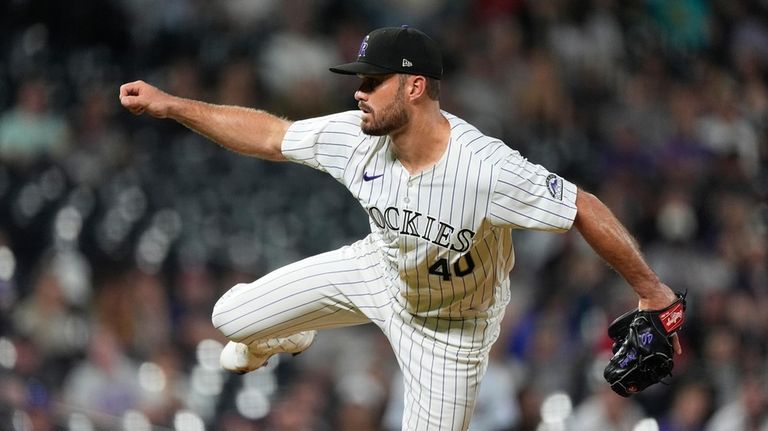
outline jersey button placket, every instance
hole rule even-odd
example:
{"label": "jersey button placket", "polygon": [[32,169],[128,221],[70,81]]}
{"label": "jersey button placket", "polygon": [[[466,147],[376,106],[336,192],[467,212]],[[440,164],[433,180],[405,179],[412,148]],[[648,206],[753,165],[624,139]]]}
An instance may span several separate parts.
{"label": "jersey button placket", "polygon": [[413,179],[411,178],[406,181],[406,192],[404,197],[403,200],[404,203],[406,208],[409,208],[409,204],[411,200],[410,197],[413,191]]}

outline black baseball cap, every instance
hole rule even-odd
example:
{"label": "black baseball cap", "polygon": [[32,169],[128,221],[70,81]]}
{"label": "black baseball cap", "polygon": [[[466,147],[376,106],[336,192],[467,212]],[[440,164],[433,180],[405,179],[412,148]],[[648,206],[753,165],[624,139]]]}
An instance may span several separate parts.
{"label": "black baseball cap", "polygon": [[414,28],[404,26],[400,27],[387,27],[374,30],[365,37],[360,46],[357,61],[329,68],[332,72],[351,75],[359,74],[370,75],[397,73],[428,76],[437,79],[441,78],[443,70],[441,53],[437,43],[424,33]]}

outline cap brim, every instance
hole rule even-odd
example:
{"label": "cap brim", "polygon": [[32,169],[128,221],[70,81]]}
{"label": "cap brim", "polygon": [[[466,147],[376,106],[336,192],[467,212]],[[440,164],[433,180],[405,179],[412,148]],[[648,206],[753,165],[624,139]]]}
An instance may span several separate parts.
{"label": "cap brim", "polygon": [[397,72],[385,68],[368,63],[358,61],[356,62],[348,63],[329,68],[330,71],[336,73],[350,75],[355,75],[359,74],[366,75],[391,74]]}

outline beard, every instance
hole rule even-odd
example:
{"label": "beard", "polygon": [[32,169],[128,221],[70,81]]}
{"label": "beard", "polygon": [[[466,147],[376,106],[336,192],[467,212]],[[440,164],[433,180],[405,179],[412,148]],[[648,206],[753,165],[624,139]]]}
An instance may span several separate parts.
{"label": "beard", "polygon": [[365,120],[361,121],[361,130],[366,134],[372,136],[381,136],[390,134],[391,132],[401,128],[407,124],[409,120],[409,115],[405,108],[404,99],[404,86],[400,85],[393,101],[373,116],[374,113],[368,114],[374,117],[372,121],[366,122]]}

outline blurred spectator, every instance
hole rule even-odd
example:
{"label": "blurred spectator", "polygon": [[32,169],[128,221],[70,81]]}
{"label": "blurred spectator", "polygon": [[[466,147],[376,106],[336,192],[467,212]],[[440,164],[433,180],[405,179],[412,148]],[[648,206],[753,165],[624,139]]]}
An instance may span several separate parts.
{"label": "blurred spectator", "polygon": [[738,397],[717,409],[711,419],[706,424],[705,431],[725,431],[738,430],[753,431],[768,431],[768,395],[766,391],[766,381],[764,375],[749,374],[745,376],[740,385]]}
{"label": "blurred spectator", "polygon": [[251,107],[257,106],[261,96],[256,79],[255,71],[250,63],[243,59],[229,62],[221,72],[216,91],[216,103],[238,106]]}
{"label": "blurred spectator", "polygon": [[[758,58],[757,54],[747,53],[737,58],[735,63],[737,77],[743,82],[739,91],[739,98],[743,100],[743,104],[742,109],[745,116],[757,129],[759,135],[764,135],[768,124],[768,89],[762,75],[766,64],[768,64],[768,58],[764,59]],[[761,145],[763,148],[763,158],[765,158],[765,142],[763,141]]]}
{"label": "blurred spectator", "polygon": [[705,424],[712,410],[711,390],[702,382],[690,382],[679,386],[674,396],[667,416],[659,421],[659,431],[702,431]]}
{"label": "blurred spectator", "polygon": [[731,76],[721,70],[713,70],[707,84],[710,109],[701,118],[697,126],[699,137],[711,151],[720,156],[735,155],[738,159],[740,168],[746,177],[753,178],[757,175],[760,161],[757,132],[754,127],[740,112],[740,107],[738,103],[736,85]]}
{"label": "blurred spectator", "polygon": [[158,277],[135,270],[127,279],[128,283],[123,284],[120,288],[129,290],[134,329],[131,346],[134,352],[145,358],[150,358],[167,349],[168,345],[172,343],[173,331],[170,311],[171,307],[168,301],[168,295],[166,287]]}
{"label": "blurred spectator", "polygon": [[538,430],[541,422],[541,417],[540,413],[543,395],[533,386],[523,386],[518,394],[517,401],[520,406],[520,418],[517,424],[510,428],[511,431],[534,431]]}
{"label": "blurred spectator", "polygon": [[[16,279],[17,271],[16,258],[14,254],[12,245],[5,231],[0,228],[0,328],[10,328],[12,309],[16,304],[19,294]],[[0,335],[4,335],[6,331],[0,330]]]}
{"label": "blurred spectator", "polygon": [[176,313],[180,315],[189,314],[208,314],[217,299],[215,281],[209,269],[204,265],[185,264],[180,266],[178,270],[178,276],[174,286],[175,301],[174,304],[178,308]]}
{"label": "blurred spectator", "polygon": [[328,431],[332,429],[329,423],[323,416],[324,409],[328,408],[329,399],[325,394],[329,391],[328,384],[323,377],[306,374],[296,376],[296,380],[284,392],[273,408],[268,420],[267,430],[272,431]]}
{"label": "blurred spectator", "polygon": [[645,2],[649,10],[649,16],[653,18],[656,26],[661,34],[661,44],[673,54],[688,54],[698,52],[707,46],[709,42],[709,29],[710,11],[709,2],[702,0],[682,0],[674,2],[669,2],[661,0],[650,0]]}
{"label": "blurred spectator", "polygon": [[548,37],[551,52],[557,57],[560,70],[565,74],[566,82],[570,84],[579,82],[592,75],[598,80],[611,82],[619,77],[619,67],[625,52],[623,36],[618,18],[614,10],[617,6],[615,0],[592,0],[588,2],[563,2],[566,7],[558,8],[557,21],[551,25]]}
{"label": "blurred spectator", "polygon": [[167,68],[165,78],[169,91],[173,91],[181,97],[201,99],[205,99],[204,90],[202,83],[203,76],[199,64],[192,58],[181,56],[172,61]]}
{"label": "blurred spectator", "polygon": [[98,324],[107,327],[118,346],[122,350],[128,350],[132,348],[135,337],[141,337],[142,333],[138,335],[135,327],[137,323],[133,317],[134,304],[131,286],[116,277],[105,281],[100,288],[93,305],[93,315]]}
{"label": "blurred spectator", "polygon": [[234,412],[226,412],[221,415],[222,416],[217,426],[216,431],[261,431],[266,430],[261,422],[246,418]]}
{"label": "blurred spectator", "polygon": [[638,151],[653,152],[662,147],[666,137],[670,135],[672,128],[668,111],[669,107],[664,103],[668,80],[667,72],[661,60],[652,55],[642,60],[641,67],[624,81],[619,81],[617,90],[619,97],[604,107],[601,125],[603,135],[614,141],[621,141],[621,133],[628,133],[637,138]]}
{"label": "blurred spectator", "polygon": [[4,373],[0,375],[0,428],[11,430],[14,426],[14,421],[17,417],[19,411],[25,409],[26,393],[26,389],[22,378],[18,375]]}
{"label": "blurred spectator", "polygon": [[119,166],[128,162],[129,150],[126,136],[122,128],[114,120],[114,105],[106,88],[94,85],[85,91],[79,104],[76,108],[76,115],[74,121],[72,145],[70,149],[64,154],[63,163],[69,177],[77,184],[96,187],[110,175]]}
{"label": "blurred spectator", "polygon": [[511,334],[510,346],[516,356],[525,366],[525,372],[528,383],[536,388],[539,393],[546,394],[559,390],[571,389],[573,372],[576,365],[575,361],[562,361],[562,357],[568,357],[572,354],[568,340],[570,336],[569,332],[565,326],[567,317],[560,299],[554,299],[542,306],[541,310],[529,310]]}
{"label": "blurred spectator", "polygon": [[765,4],[750,2],[737,2],[726,9],[732,16],[731,35],[729,49],[732,60],[737,65],[750,58],[758,62],[754,65],[763,68],[768,64],[768,26],[765,21]]}
{"label": "blurred spectator", "polygon": [[65,118],[49,109],[50,84],[42,78],[30,78],[23,81],[19,86],[17,93],[17,99],[14,106],[0,115],[0,158],[6,162],[24,166],[31,164],[42,159],[51,158],[63,153],[69,142],[69,126]]}
{"label": "blurred spectator", "polygon": [[60,375],[62,364],[57,364],[56,360],[50,361],[34,342],[27,338],[17,337],[10,340],[14,344],[15,358],[15,365],[12,369],[12,373],[0,372],[0,428],[12,430],[17,428],[19,422],[29,423],[27,429],[48,431],[54,429],[58,390],[60,383]]}
{"label": "blurred spectator", "polygon": [[576,431],[589,431],[593,430],[610,431],[621,431],[633,429],[634,425],[645,416],[642,407],[632,398],[623,398],[618,396],[606,385],[596,382],[594,393],[588,397],[575,407],[569,429]]}
{"label": "blurred spectator", "polygon": [[735,332],[726,326],[714,326],[709,329],[707,337],[704,342],[702,363],[716,391],[717,396],[715,402],[718,406],[736,398],[740,373],[739,364],[739,342]]}
{"label": "blurred spectator", "polygon": [[687,86],[680,86],[672,90],[668,97],[668,103],[673,124],[673,129],[666,139],[660,161],[663,175],[670,180],[674,180],[676,188],[689,193],[697,192],[696,187],[700,186],[706,175],[711,168],[710,164],[713,160],[713,154],[697,132],[697,123],[700,112],[703,108],[700,94],[696,93],[695,89]]}
{"label": "blurred spectator", "polygon": [[62,391],[62,400],[67,411],[84,413],[99,427],[112,428],[126,410],[141,408],[142,392],[138,377],[138,366],[124,354],[113,332],[108,327],[96,326],[89,341],[86,358],[74,367],[66,377]]}
{"label": "blurred spectator", "polygon": [[69,301],[67,294],[63,287],[63,278],[61,273],[57,271],[56,260],[51,258],[47,258],[41,262],[39,272],[34,280],[32,292],[23,299],[13,313],[13,321],[20,334],[29,338],[45,357],[62,358],[75,353],[82,349],[87,331],[87,327],[83,319]]}
{"label": "blurred spectator", "polygon": [[289,0],[281,3],[278,19],[282,20],[283,27],[277,29],[266,42],[260,60],[261,78],[279,103],[280,113],[290,114],[292,118],[302,118],[313,113],[326,112],[329,107],[327,103],[331,98],[327,68],[341,61],[329,39],[316,31],[318,18],[315,3],[305,0]]}
{"label": "blurred spectator", "polygon": [[529,75],[520,97],[520,111],[525,123],[533,127],[541,127],[555,129],[562,125],[568,110],[572,108],[559,75],[559,71],[556,64],[546,51],[538,50],[532,53],[528,59]]}
{"label": "blurred spectator", "polygon": [[[176,345],[181,346],[188,352],[193,352],[202,340],[211,339],[224,341],[221,334],[210,325],[210,311],[216,298],[217,289],[211,274],[205,266],[187,265],[179,269],[178,278],[174,284],[173,295],[173,301],[171,305],[171,314],[173,321],[173,334]],[[188,363],[193,359],[189,354],[185,359]]]}
{"label": "blurred spectator", "polygon": [[378,430],[386,393],[384,382],[380,381],[381,376],[377,376],[372,372],[367,373],[349,373],[338,380],[336,391],[339,399],[334,429],[341,431],[371,431]]}
{"label": "blurred spectator", "polygon": [[141,408],[151,423],[156,424],[171,424],[177,411],[189,407],[184,401],[190,386],[189,378],[184,371],[181,355],[177,348],[169,342],[161,346],[157,346],[139,367],[139,380],[143,390]]}

